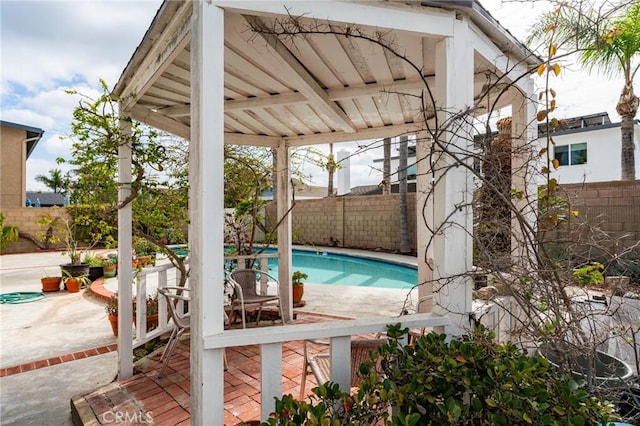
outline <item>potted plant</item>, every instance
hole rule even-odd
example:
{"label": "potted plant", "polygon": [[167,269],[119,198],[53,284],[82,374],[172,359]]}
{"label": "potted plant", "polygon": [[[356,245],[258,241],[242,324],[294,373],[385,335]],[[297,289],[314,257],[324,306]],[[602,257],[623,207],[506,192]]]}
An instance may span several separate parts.
{"label": "potted plant", "polygon": [[70,263],[60,265],[63,275],[76,276],[89,275],[90,264],[81,262],[82,253],[91,248],[92,245],[85,248],[81,247],[77,227],[75,221],[64,214],[56,214],[57,207],[52,207],[52,213],[44,213],[36,222],[36,225],[45,226],[46,230],[36,232],[36,236],[45,243],[45,245],[61,243],[65,246],[66,250],[63,254],[69,256]]}
{"label": "potted plant", "polygon": [[[156,293],[148,294],[146,298],[146,314],[147,332],[157,328],[158,324],[158,298]],[[133,303],[134,323],[136,316],[136,301],[134,298]]]}
{"label": "potted plant", "polygon": [[103,276],[103,263],[102,259],[92,252],[86,252],[82,259],[82,263],[89,263],[90,266],[88,276],[91,281],[95,281],[98,277],[99,278]]}
{"label": "potted plant", "polygon": [[158,251],[158,247],[147,239],[140,237],[136,237],[133,242],[133,246],[138,265],[142,267],[151,266],[155,266],[156,256]]}
{"label": "potted plant", "polygon": [[49,276],[45,269],[45,276],[41,277],[42,292],[52,292],[59,291],[62,278],[61,276]]}
{"label": "potted plant", "polygon": [[293,304],[297,305],[301,303],[304,291],[304,285],[303,280],[309,278],[307,274],[298,270],[292,273],[292,279]]}
{"label": "potted plant", "polygon": [[108,300],[104,310],[107,314],[114,336],[118,337],[118,298],[116,295],[112,295]]}
{"label": "potted plant", "polygon": [[65,275],[62,279],[64,285],[68,292],[79,292],[82,287],[86,286],[90,286],[91,282],[87,275],[80,275],[76,276],[70,275],[72,274],[67,271],[62,270]]}
{"label": "potted plant", "polygon": [[117,266],[117,259],[116,261],[112,260],[114,259],[110,257],[102,260],[103,276],[106,278],[112,278],[116,276]]}

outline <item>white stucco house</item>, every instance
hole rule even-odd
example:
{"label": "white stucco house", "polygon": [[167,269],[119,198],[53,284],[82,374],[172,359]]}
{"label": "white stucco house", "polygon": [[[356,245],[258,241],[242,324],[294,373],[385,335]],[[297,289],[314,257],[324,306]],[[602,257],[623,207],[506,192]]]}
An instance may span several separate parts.
{"label": "white stucco house", "polygon": [[[552,172],[552,176],[556,178],[560,183],[567,184],[573,183],[615,181],[621,179],[621,143],[620,122],[612,123],[607,112],[569,118],[561,121],[560,127],[551,134],[555,144],[551,146],[552,158],[558,159],[560,167]],[[636,176],[640,176],[640,120],[636,120],[634,126],[634,136]],[[542,146],[547,142],[543,132],[539,132],[539,142]]]}

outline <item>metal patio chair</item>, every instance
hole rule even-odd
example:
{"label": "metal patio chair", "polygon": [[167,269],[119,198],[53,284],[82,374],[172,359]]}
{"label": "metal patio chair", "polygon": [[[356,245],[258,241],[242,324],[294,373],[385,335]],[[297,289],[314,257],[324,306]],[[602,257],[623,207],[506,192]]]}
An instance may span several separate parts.
{"label": "metal patio chair", "polygon": [[164,297],[172,319],[174,324],[174,328],[160,359],[163,363],[162,367],[157,377],[161,377],[168,363],[174,349],[183,333],[190,330],[190,313],[180,313],[177,307],[180,301],[187,302],[191,302],[190,293],[190,289],[185,287],[168,286],[163,288],[158,288],[158,293]]}
{"label": "metal patio chair", "polygon": [[[245,310],[249,307],[258,305],[258,311],[255,325],[259,324],[262,308],[266,304],[270,304],[277,302],[281,320],[284,325],[284,318],[280,294],[280,284],[277,279],[265,272],[253,269],[240,269],[234,271],[229,274],[229,280],[233,283],[236,288],[236,297],[232,303],[232,307],[235,311],[239,310],[242,317],[243,328],[246,328],[246,317]],[[266,276],[268,280],[275,282],[277,287],[277,295],[260,295],[257,290],[262,275]]]}
{"label": "metal patio chair", "polygon": [[[330,371],[331,371],[330,360],[330,353],[324,352],[313,354],[309,354],[308,349],[308,342],[316,344],[329,346],[329,342],[325,340],[305,340],[303,343],[304,349],[303,370],[300,388],[299,400],[303,400],[306,383],[306,379],[310,368],[315,377],[317,384],[320,385],[331,380]],[[351,378],[351,387],[357,387],[361,381],[359,374],[359,369],[361,364],[370,360],[369,353],[375,350],[382,345],[387,342],[387,338],[377,338],[373,339],[369,339],[351,340],[351,360],[350,364]]]}

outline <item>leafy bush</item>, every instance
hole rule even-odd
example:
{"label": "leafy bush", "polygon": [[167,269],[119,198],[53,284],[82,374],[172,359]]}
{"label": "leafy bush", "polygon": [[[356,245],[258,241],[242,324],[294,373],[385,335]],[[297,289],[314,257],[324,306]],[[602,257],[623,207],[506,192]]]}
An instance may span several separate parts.
{"label": "leafy bush", "polygon": [[[501,425],[516,424],[567,425],[606,424],[613,412],[610,407],[587,393],[582,384],[561,375],[541,356],[526,356],[514,344],[496,344],[493,334],[480,329],[469,336],[447,342],[444,334],[431,333],[416,340],[412,346],[400,346],[399,339],[408,332],[397,325],[389,327],[389,342],[381,347],[370,362],[363,364],[360,369],[364,379],[357,394],[351,396],[340,391],[336,385],[330,383],[313,389],[314,395],[309,402],[295,401],[290,395],[276,400],[276,410],[267,424],[370,424],[371,417],[393,425]],[[379,359],[385,374],[384,378],[379,377],[374,368]],[[387,414],[389,406],[394,407],[392,417]]]}

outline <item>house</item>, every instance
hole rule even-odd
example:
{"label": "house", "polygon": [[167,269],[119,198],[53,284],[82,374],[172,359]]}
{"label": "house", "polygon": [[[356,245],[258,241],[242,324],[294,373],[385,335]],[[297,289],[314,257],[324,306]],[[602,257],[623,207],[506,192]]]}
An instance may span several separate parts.
{"label": "house", "polygon": [[[593,114],[567,118],[559,121],[559,127],[551,132],[554,143],[550,147],[551,157],[559,160],[559,169],[552,172],[552,176],[564,184],[616,181],[621,179],[621,167],[620,163],[621,149],[620,123],[612,123],[607,112],[601,112]],[[408,182],[415,182],[416,164],[416,155],[415,146],[408,146],[407,168]],[[636,120],[634,128],[634,138],[636,158],[636,176],[640,176],[640,120]],[[399,157],[396,155],[391,157],[391,182],[397,184]],[[538,125],[538,144],[543,147],[546,142],[546,125]],[[377,170],[382,168],[383,158],[374,159],[374,166]],[[493,136],[498,134],[494,131]]]}
{"label": "house", "polygon": [[27,191],[26,196],[34,206],[39,207],[51,207],[55,206],[62,207],[68,204],[67,200],[63,194],[50,192],[32,191]]}
{"label": "house", "polygon": [[[534,86],[528,77],[541,61],[499,25],[477,1],[379,2],[242,2],[216,1],[165,1],[122,74],[114,90],[121,114],[190,140],[190,281],[193,296],[191,306],[191,423],[199,425],[223,424],[223,360],[225,347],[258,343],[261,348],[261,417],[267,418],[275,395],[282,395],[282,342],[310,338],[330,338],[332,342],[332,380],[344,386],[349,382],[349,353],[351,335],[385,330],[385,322],[355,320],[318,325],[300,324],[260,330],[225,330],[223,303],[223,144],[238,144],[268,147],[277,150],[277,192],[279,272],[285,320],[292,318],[291,271],[291,220],[290,151],[291,147],[417,134],[416,156],[425,156],[431,143],[424,130],[427,119],[421,98],[426,82],[432,90],[432,108],[442,120],[457,120],[455,111],[465,111],[479,99],[498,94],[485,89],[487,74],[512,83],[507,95],[497,99],[498,107],[512,106],[515,143],[526,147],[535,136]],[[446,290],[434,292],[430,285],[420,286],[420,295],[431,296],[435,304],[407,321],[442,327],[450,334],[460,334],[470,323],[472,282],[461,277],[472,268],[471,218],[469,173],[450,156],[441,160],[447,167],[433,171],[437,176],[428,225],[420,221],[418,248],[423,250],[432,239],[435,247],[428,260],[422,257],[418,266],[418,282],[447,281]],[[131,316],[131,267],[126,261],[119,270],[119,318]],[[120,378],[132,375],[132,331],[121,328],[118,340]],[[131,246],[131,206],[119,210],[119,258],[127,258],[126,248]],[[119,148],[120,198],[129,195],[130,147],[125,139]],[[442,136],[451,147],[462,147],[472,131],[463,124],[457,133],[448,132]],[[426,169],[417,171],[417,193],[432,184]],[[303,26],[313,30],[302,38],[276,32]],[[529,183],[515,177],[514,187],[531,189]],[[123,119],[121,128],[127,133],[131,121]],[[328,32],[338,29],[347,33],[321,34],[323,28]],[[460,225],[439,228],[446,221]],[[394,52],[412,60],[413,67]],[[418,169],[431,166],[419,162]]]}
{"label": "house", "polygon": [[27,197],[26,192],[26,164],[27,160],[44,134],[44,130],[26,125],[14,123],[0,120],[0,208],[7,208],[20,207],[24,206]]}
{"label": "house", "polygon": [[[560,121],[560,126],[550,133],[554,142],[551,146],[552,157],[558,160],[559,168],[551,173],[562,184],[616,181],[621,180],[621,140],[620,123],[612,123],[606,111],[600,113],[570,118]],[[635,120],[634,127],[635,164],[636,176],[640,176],[640,120]],[[546,141],[544,129],[540,126],[539,135],[539,144],[543,145]]]}

